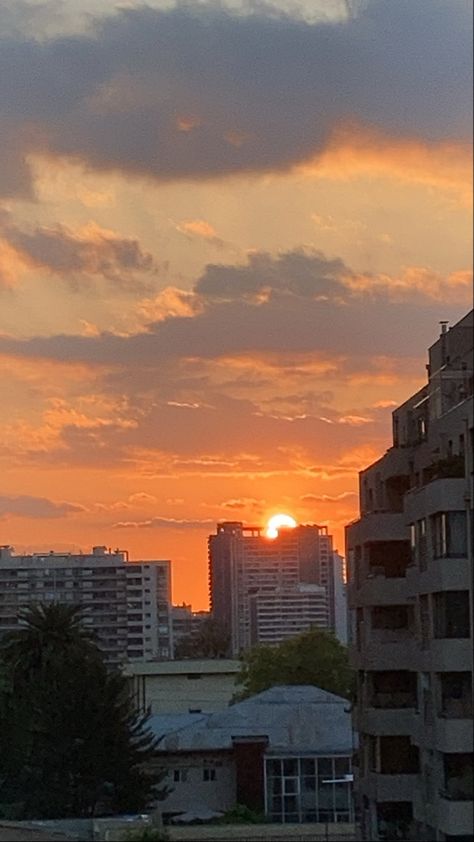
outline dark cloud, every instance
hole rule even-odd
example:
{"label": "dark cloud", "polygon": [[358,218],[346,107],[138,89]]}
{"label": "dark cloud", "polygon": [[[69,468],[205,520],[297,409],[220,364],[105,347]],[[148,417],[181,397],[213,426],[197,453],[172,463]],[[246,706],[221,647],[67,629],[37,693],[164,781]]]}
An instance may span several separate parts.
{"label": "dark cloud", "polygon": [[252,14],[235,14],[217,4],[181,4],[167,11],[143,7],[118,11],[112,16],[93,22],[88,34],[52,37],[41,42],[13,33],[0,46],[0,129],[10,146],[3,190],[7,193],[27,191],[24,155],[34,151],[79,159],[100,170],[117,170],[161,179],[200,178],[252,170],[282,169],[312,156],[325,147],[334,129],[342,123],[358,122],[397,137],[415,137],[429,141],[467,139],[471,129],[471,9],[467,0],[373,0],[355,5],[359,12],[345,21],[312,23],[257,6]]}
{"label": "dark cloud", "polygon": [[0,236],[29,265],[46,270],[74,284],[81,275],[100,277],[117,284],[126,285],[131,283],[135,272],[145,273],[152,271],[155,267],[152,255],[143,251],[137,239],[124,238],[92,224],[79,232],[70,229],[63,225],[52,227],[37,227],[31,231],[23,230],[12,223],[8,215],[4,215],[0,219]]}
{"label": "dark cloud", "polygon": [[11,516],[29,518],[60,518],[72,513],[77,512],[84,511],[84,507],[75,504],[64,502],[54,502],[46,498],[25,495],[13,496],[0,495],[0,520]]}
{"label": "dark cloud", "polygon": [[[362,276],[362,288],[358,288],[358,280],[340,260],[327,260],[319,253],[295,251],[274,258],[264,255],[251,257],[246,266],[222,265],[205,271],[195,286],[196,314],[192,316],[172,316],[148,325],[147,330],[127,336],[104,333],[97,336],[57,335],[26,340],[0,337],[0,352],[13,355],[136,369],[157,368],[163,363],[192,358],[206,360],[241,354],[318,354],[354,358],[358,368],[360,358],[372,359],[378,355],[399,357],[419,355],[420,349],[429,345],[440,317],[456,321],[467,307],[469,299],[449,301],[449,295],[442,300],[433,299],[418,288],[400,288],[387,277],[380,279]],[[267,294],[261,299],[256,295],[262,282]],[[256,267],[261,264],[264,268],[261,282]],[[210,287],[210,296],[198,292]]]}

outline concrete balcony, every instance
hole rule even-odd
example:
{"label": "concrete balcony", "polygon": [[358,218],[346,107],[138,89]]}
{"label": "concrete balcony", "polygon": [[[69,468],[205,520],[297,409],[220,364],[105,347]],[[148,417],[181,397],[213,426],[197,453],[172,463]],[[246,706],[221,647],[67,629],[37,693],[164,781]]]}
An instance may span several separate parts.
{"label": "concrete balcony", "polygon": [[466,746],[473,746],[473,723],[472,719],[466,718],[452,718],[436,717],[434,731],[435,739],[435,748],[439,751],[445,753],[461,753],[466,751]]}
{"label": "concrete balcony", "polygon": [[455,638],[451,639],[444,639],[432,639],[426,649],[418,650],[417,661],[417,667],[419,671],[430,672],[438,672],[469,671],[472,667],[472,640]]}
{"label": "concrete balcony", "polygon": [[407,596],[412,597],[419,593],[433,593],[451,590],[469,590],[471,577],[469,560],[465,558],[444,558],[429,561],[426,571],[421,571],[415,566],[408,567],[406,575],[407,589]]}
{"label": "concrete balcony", "polygon": [[381,512],[368,513],[364,515],[358,520],[348,527],[351,545],[359,544],[363,544],[374,541],[391,541],[406,540],[409,536],[406,517],[404,513]]}
{"label": "concrete balcony", "polygon": [[392,708],[388,709],[372,707],[367,707],[362,709],[358,709],[355,717],[357,724],[358,731],[377,736],[394,736],[408,734],[412,733],[415,714],[415,708]]}
{"label": "concrete balcony", "polygon": [[387,642],[380,642],[379,640],[371,638],[360,650],[354,648],[351,652],[351,662],[355,669],[374,670],[404,670],[412,668],[416,650],[416,645],[414,639],[403,639],[399,641]]}
{"label": "concrete balcony", "polygon": [[438,817],[437,824],[439,829],[444,833],[448,835],[471,836],[474,824],[473,800],[458,801],[452,800],[440,794],[438,805]]}
{"label": "concrete balcony", "polygon": [[360,779],[360,789],[369,799],[381,802],[389,802],[412,801],[418,778],[417,774],[385,774],[370,772],[365,777]]}
{"label": "concrete balcony", "polygon": [[397,605],[412,604],[407,595],[407,582],[405,577],[395,578],[388,578],[382,575],[375,575],[365,579],[358,591],[353,594],[354,602],[355,606],[388,605]]}
{"label": "concrete balcony", "polygon": [[462,511],[466,508],[465,497],[468,489],[467,478],[443,478],[434,480],[422,487],[408,492],[405,497],[405,517],[407,523],[413,522],[419,519],[441,511]]}

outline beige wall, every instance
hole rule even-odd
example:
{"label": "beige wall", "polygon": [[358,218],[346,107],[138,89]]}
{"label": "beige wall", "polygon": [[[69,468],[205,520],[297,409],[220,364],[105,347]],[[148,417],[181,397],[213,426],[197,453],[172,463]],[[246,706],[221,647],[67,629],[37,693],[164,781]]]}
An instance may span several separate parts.
{"label": "beige wall", "polygon": [[226,660],[207,661],[203,660],[182,660],[147,664],[139,663],[126,665],[125,675],[129,678],[131,689],[137,702],[142,709],[151,707],[152,714],[175,714],[199,711],[210,713],[226,708],[237,689],[235,682],[240,666],[238,661]]}

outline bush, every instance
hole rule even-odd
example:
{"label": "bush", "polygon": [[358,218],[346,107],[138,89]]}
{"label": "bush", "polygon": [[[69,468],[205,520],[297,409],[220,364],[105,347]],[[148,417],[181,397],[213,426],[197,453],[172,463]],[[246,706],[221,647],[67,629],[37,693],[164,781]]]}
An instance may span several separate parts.
{"label": "bush", "polygon": [[264,814],[252,810],[245,805],[237,804],[235,807],[227,811],[222,817],[217,820],[217,823],[222,824],[253,824],[262,823],[266,821]]}
{"label": "bush", "polygon": [[158,828],[146,826],[135,830],[128,830],[123,839],[127,842],[168,842],[169,838],[170,838],[167,832]]}

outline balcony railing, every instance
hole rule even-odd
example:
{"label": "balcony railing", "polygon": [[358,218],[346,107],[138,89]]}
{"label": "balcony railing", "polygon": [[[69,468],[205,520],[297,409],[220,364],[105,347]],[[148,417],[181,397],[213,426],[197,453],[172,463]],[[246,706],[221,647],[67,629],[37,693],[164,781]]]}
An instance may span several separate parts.
{"label": "balcony railing", "polygon": [[400,691],[396,691],[388,693],[386,692],[373,693],[371,700],[371,706],[375,708],[382,709],[415,708],[417,703],[416,696],[411,693]]}
{"label": "balcony railing", "polygon": [[423,470],[423,484],[426,485],[433,481],[438,479],[455,478],[465,478],[465,460],[464,455],[460,454],[447,457],[437,461]]}

